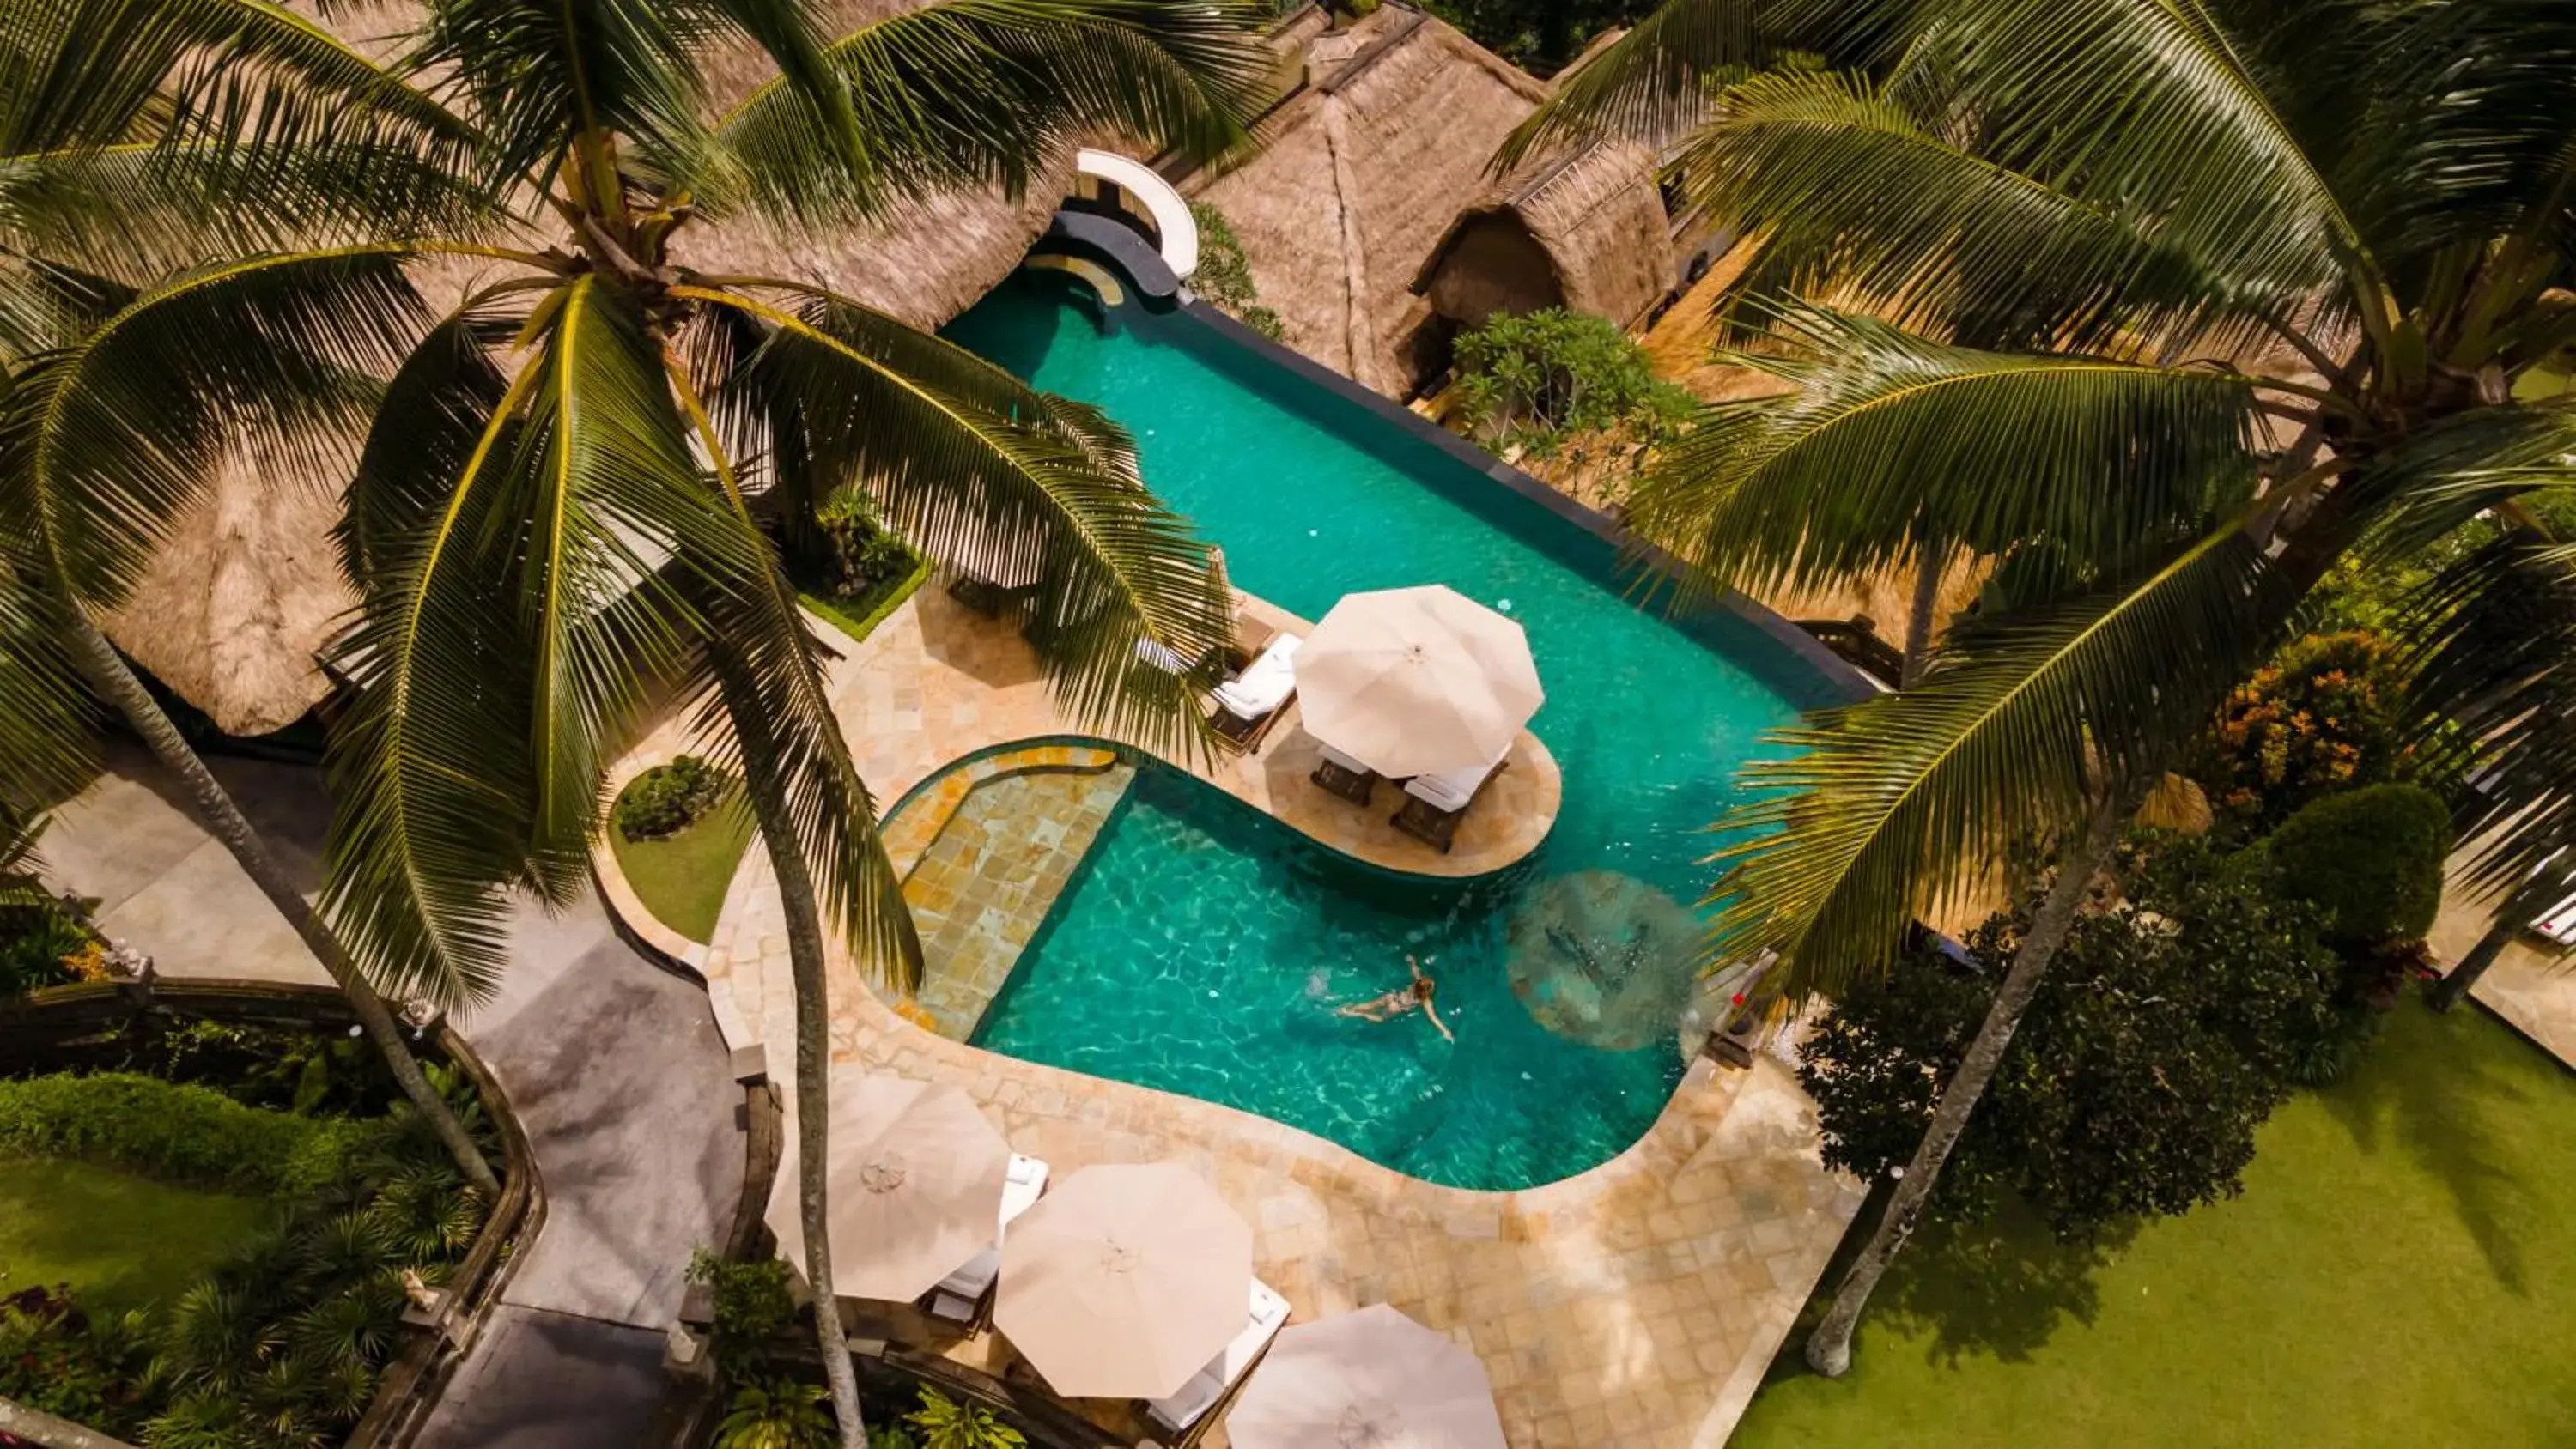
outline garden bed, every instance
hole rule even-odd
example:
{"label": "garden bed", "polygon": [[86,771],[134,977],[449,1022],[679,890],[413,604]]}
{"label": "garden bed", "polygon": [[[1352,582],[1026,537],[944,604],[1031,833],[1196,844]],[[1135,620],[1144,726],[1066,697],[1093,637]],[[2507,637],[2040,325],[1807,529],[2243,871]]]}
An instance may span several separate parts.
{"label": "garden bed", "polygon": [[612,850],[629,886],[657,920],[690,941],[707,942],[718,920],[728,889],[752,834],[753,822],[748,808],[737,794],[672,835],[654,839],[630,840],[613,828],[609,833]]}

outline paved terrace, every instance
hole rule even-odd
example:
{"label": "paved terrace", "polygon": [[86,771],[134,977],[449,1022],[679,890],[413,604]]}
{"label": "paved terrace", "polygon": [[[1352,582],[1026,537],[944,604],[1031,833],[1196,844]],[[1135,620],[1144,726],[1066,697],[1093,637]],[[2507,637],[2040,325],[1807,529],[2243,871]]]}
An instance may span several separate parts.
{"label": "paved terrace", "polygon": [[[1299,1321],[1386,1301],[1469,1345],[1486,1361],[1511,1442],[1524,1446],[1716,1446],[1726,1439],[1861,1199],[1858,1185],[1821,1168],[1810,1105],[1786,1068],[1766,1058],[1744,1073],[1695,1065],[1648,1134],[1619,1158],[1565,1182],[1504,1194],[1441,1187],[1383,1168],[1315,1135],[1222,1106],[986,1053],[924,1030],[886,1006],[864,983],[856,963],[835,954],[829,988],[836,1059],[967,1089],[1020,1150],[1046,1157],[1059,1175],[1093,1162],[1183,1160],[1205,1174],[1256,1229],[1256,1272],[1289,1297]],[[862,769],[887,803],[952,762],[1000,743],[1074,732],[1055,712],[1030,650],[1014,633],[925,588],[833,667],[829,683]],[[1554,817],[1559,787],[1552,759],[1526,734],[1446,858],[1384,827],[1386,803],[1364,812],[1311,786],[1312,747],[1290,717],[1259,751],[1193,773],[1356,858],[1426,873],[1473,874],[1501,867],[1535,847]],[[597,856],[607,897],[639,931],[702,968],[727,1045],[772,1044],[766,1061],[792,1103],[792,1004],[777,890],[757,848],[737,876],[710,946],[679,942],[636,908],[607,851]],[[619,768],[625,775],[688,747],[678,725],[653,736]],[[1008,1348],[990,1334],[955,1353],[988,1369]]]}

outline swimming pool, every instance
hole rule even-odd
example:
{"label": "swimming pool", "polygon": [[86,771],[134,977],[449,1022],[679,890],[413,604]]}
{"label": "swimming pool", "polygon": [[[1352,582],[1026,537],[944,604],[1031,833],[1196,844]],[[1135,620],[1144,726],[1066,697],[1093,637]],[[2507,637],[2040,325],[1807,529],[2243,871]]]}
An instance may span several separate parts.
{"label": "swimming pool", "polygon": [[[1615,1155],[1651,1125],[1680,1077],[1676,1021],[1689,989],[1689,954],[1666,929],[1620,1003],[1579,1040],[1542,1026],[1527,1003],[1556,988],[1512,976],[1566,934],[1556,912],[1567,891],[1617,887],[1649,918],[1705,889],[1711,822],[1732,802],[1731,775],[1767,730],[1832,697],[1834,687],[1778,640],[1723,608],[1677,623],[1628,599],[1612,546],[1392,421],[1241,345],[1195,314],[1120,309],[1104,332],[1094,297],[1057,273],[1022,272],[950,326],[949,335],[1047,389],[1100,405],[1136,434],[1146,479],[1224,550],[1235,583],[1312,620],[1348,591],[1438,582],[1508,612],[1526,627],[1549,699],[1531,726],[1562,766],[1565,798],[1553,835],[1531,860],[1501,876],[1464,884],[1400,880],[1348,861],[1174,771],[1147,768],[982,1023],[975,1043],[998,1052],[1229,1104],[1313,1131],[1404,1173],[1455,1186],[1504,1190],[1563,1178]],[[1416,1017],[1378,1025],[1334,1016],[1332,1008],[1405,983],[1408,952],[1429,963],[1454,1046]],[[1552,1024],[1565,1027],[1563,1003],[1540,1000]]]}

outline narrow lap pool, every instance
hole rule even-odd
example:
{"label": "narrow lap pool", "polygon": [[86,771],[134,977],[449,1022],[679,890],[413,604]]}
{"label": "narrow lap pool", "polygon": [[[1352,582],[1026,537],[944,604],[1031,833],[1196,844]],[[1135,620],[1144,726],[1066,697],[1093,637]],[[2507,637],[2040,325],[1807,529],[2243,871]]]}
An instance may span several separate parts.
{"label": "narrow lap pool", "polygon": [[[1242,346],[1196,315],[1122,309],[1104,333],[1090,295],[1056,274],[1021,273],[952,325],[950,336],[1048,389],[1100,405],[1136,434],[1148,482],[1222,546],[1237,585],[1312,619],[1349,591],[1438,582],[1507,611],[1526,626],[1550,700],[1532,725],[1563,767],[1564,805],[1552,837],[1531,861],[1504,876],[1460,885],[1398,880],[1341,858],[1180,774],[1148,768],[976,1034],[985,1049],[1241,1107],[1318,1133],[1400,1171],[1451,1186],[1506,1190],[1564,1178],[1617,1154],[1652,1124],[1680,1075],[1676,1023],[1689,991],[1688,903],[1706,886],[1709,823],[1731,802],[1730,778],[1765,730],[1830,697],[1832,686],[1777,640],[1726,610],[1678,624],[1626,598],[1611,546],[1389,420]],[[1332,1008],[1404,984],[1408,952],[1430,962],[1454,1046],[1415,1016],[1379,1025],[1335,1016]],[[1612,964],[1589,979],[1543,969],[1588,953]]]}

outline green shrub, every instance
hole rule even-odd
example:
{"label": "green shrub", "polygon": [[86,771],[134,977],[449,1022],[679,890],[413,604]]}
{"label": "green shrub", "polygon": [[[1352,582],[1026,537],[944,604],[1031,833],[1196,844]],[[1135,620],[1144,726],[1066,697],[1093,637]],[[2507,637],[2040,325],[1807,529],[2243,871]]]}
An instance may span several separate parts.
{"label": "green shrub", "polygon": [[2395,708],[2400,688],[2395,648],[2375,633],[2352,631],[2304,637],[2283,649],[2274,660],[2231,694],[2188,772],[2208,790],[2213,806],[2251,834],[2272,829],[2312,799],[2401,777],[2409,763]]}
{"label": "green shrub", "polygon": [[920,1387],[921,1407],[906,1418],[919,1432],[920,1449],[1023,1449],[1027,1441],[1020,1432],[1004,1424],[980,1405],[962,1404],[949,1399],[926,1384]]}
{"label": "green shrub", "polygon": [[765,1380],[744,1384],[734,1392],[727,1413],[717,1430],[716,1449],[826,1449],[835,1442],[832,1417],[823,1406],[829,1396],[824,1388],[791,1380]]}
{"label": "green shrub", "polygon": [[[2083,1239],[2124,1218],[2175,1214],[2238,1191],[2259,1127],[2294,1088],[2334,1075],[2367,1028],[2366,1016],[2343,1001],[2341,959],[2320,941],[2314,909],[2278,895],[2260,862],[2219,855],[2196,843],[2157,841],[2129,853],[2130,905],[2077,918],[1936,1187],[1930,1210],[1941,1219],[1975,1221],[2016,1195],[2065,1238]],[[1817,1103],[1826,1164],[1873,1180],[1911,1159],[1942,1085],[1958,1067],[2019,947],[2032,904],[1991,919],[1968,937],[1965,964],[1925,942],[1885,973],[1846,990],[1801,1048],[1801,1080]]]}
{"label": "green shrub", "polygon": [[1281,340],[1285,330],[1275,310],[1261,305],[1245,249],[1222,212],[1207,202],[1190,202],[1189,211],[1199,230],[1199,263],[1188,281],[1195,292],[1273,342]]}
{"label": "green shrub", "polygon": [[67,1287],[33,1285],[0,1297],[0,1398],[113,1434],[126,1434],[139,1426],[151,1351],[148,1320],[139,1310],[112,1317],[87,1312]]}
{"label": "green shrub", "polygon": [[1686,390],[1655,377],[1645,351],[1615,323],[1595,315],[1554,308],[1523,314],[1498,313],[1458,337],[1455,347],[1461,397],[1479,435],[1498,445],[1517,443],[1545,457],[1572,435],[1622,433],[1651,447],[1671,439],[1686,425],[1695,405]]}
{"label": "green shrub", "polygon": [[2328,796],[2301,808],[2263,843],[2285,894],[2313,903],[2323,912],[2329,937],[2349,949],[2368,949],[2422,937],[2430,930],[2442,897],[2445,863],[2454,839],[2448,811],[2440,797],[2418,786],[2388,783]]}
{"label": "green shrub", "polygon": [[842,601],[862,598],[911,572],[919,557],[902,539],[884,527],[869,497],[858,489],[845,487],[832,494],[817,512],[815,521],[829,554],[823,592]]}
{"label": "green shrub", "polygon": [[733,779],[696,755],[682,755],[667,763],[648,768],[631,781],[619,795],[614,813],[617,830],[629,841],[666,838],[697,822],[724,800],[733,787]]}
{"label": "green shrub", "polygon": [[94,933],[58,903],[33,902],[0,908],[0,999],[80,979],[72,964],[98,942]]}
{"label": "green shrub", "polygon": [[732,1262],[702,1248],[694,1252],[686,1274],[689,1281],[709,1285],[713,1291],[711,1342],[717,1365],[731,1382],[754,1383],[767,1344],[794,1324],[796,1315],[787,1265],[773,1257],[751,1262]]}
{"label": "green shrub", "polygon": [[94,1160],[168,1181],[254,1193],[306,1194],[342,1175],[378,1128],[371,1124],[303,1117],[244,1106],[213,1090],[125,1073],[56,1075],[0,1082],[0,1157],[39,1156]]}

